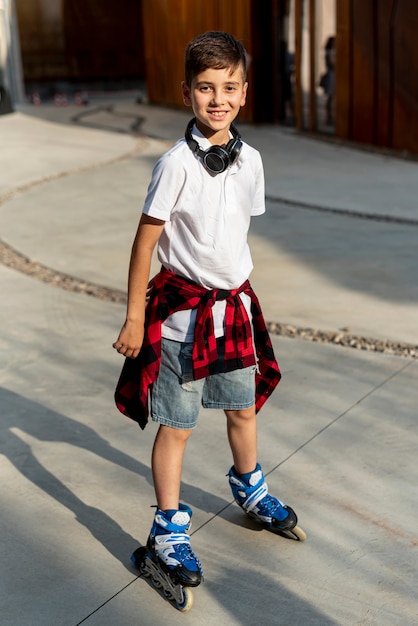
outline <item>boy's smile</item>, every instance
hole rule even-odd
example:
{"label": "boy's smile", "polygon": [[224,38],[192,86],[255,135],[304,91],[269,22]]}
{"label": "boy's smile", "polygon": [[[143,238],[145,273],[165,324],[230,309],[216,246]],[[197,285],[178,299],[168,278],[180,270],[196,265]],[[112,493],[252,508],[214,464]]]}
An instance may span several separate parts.
{"label": "boy's smile", "polygon": [[230,68],[220,69],[209,68],[199,74],[193,79],[190,87],[182,82],[183,99],[186,106],[191,106],[195,114],[197,127],[212,144],[225,145],[229,140],[229,129],[231,124],[237,116],[241,106],[245,105],[248,83],[243,81],[243,71],[241,65],[232,73]]}

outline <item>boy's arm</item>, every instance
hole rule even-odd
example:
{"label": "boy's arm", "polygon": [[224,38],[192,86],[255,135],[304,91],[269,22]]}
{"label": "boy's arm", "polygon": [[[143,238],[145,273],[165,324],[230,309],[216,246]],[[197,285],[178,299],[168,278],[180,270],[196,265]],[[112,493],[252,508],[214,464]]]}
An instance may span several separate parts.
{"label": "boy's arm", "polygon": [[119,353],[127,357],[136,358],[143,343],[146,295],[150,274],[150,269],[153,252],[164,227],[164,221],[142,214],[132,249],[129,271],[128,290],[128,299],[126,319],[117,339],[113,346]]}

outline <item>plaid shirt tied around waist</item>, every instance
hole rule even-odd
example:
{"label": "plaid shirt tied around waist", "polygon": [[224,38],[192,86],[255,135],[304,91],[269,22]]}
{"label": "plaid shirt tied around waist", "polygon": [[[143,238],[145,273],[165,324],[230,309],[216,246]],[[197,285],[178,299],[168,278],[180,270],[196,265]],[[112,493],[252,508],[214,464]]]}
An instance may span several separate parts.
{"label": "plaid shirt tied around waist", "polygon": [[[230,371],[251,366],[257,363],[255,405],[258,412],[280,381],[281,375],[273,350],[259,302],[248,280],[238,288],[232,290],[208,289],[190,280],[177,275],[163,267],[160,272],[150,281],[148,291],[149,297],[146,308],[144,341],[140,353],[136,359],[126,358],[115,392],[115,401],[119,412],[136,421],[143,430],[148,422],[148,392],[158,376],[161,358],[162,323],[172,314],[180,310],[196,309],[193,352],[193,374],[195,380],[207,377],[215,371],[218,359],[217,346],[214,330],[212,307],[217,300],[226,300],[225,321],[225,348],[224,361],[225,371]],[[251,309],[253,329],[239,294],[246,293],[251,299]],[[253,343],[254,332],[255,351]]]}

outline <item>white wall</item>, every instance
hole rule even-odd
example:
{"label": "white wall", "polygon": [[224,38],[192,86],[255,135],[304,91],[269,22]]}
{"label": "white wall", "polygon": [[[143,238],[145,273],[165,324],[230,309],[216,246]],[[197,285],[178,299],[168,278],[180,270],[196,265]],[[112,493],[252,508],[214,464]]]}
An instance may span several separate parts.
{"label": "white wall", "polygon": [[[317,80],[324,71],[324,47],[328,37],[336,34],[336,0],[316,0],[316,52]],[[304,0],[303,5],[303,21],[302,44],[302,65],[301,69],[302,83],[304,90],[309,90],[309,0]],[[295,52],[295,40],[294,36],[295,28],[295,0],[291,0],[290,6],[289,23],[289,51]]]}
{"label": "white wall", "polygon": [[22,70],[17,19],[14,0],[0,0],[0,79],[10,93],[13,102],[23,101],[24,94]]}

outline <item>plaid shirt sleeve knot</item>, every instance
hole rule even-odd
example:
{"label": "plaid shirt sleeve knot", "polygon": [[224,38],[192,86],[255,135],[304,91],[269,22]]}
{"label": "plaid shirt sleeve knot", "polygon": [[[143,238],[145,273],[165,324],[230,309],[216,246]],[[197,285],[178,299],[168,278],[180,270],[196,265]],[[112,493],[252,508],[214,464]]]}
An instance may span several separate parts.
{"label": "plaid shirt sleeve knot", "polygon": [[[280,381],[281,376],[259,302],[247,279],[239,288],[232,290],[207,289],[192,281],[179,276],[164,267],[149,284],[149,298],[147,302],[144,341],[139,356],[135,359],[126,358],[115,392],[115,403],[120,412],[138,422],[141,428],[145,428],[148,418],[148,394],[159,373],[161,358],[161,328],[164,321],[170,315],[178,311],[189,309],[196,309],[196,319],[194,333],[193,360],[193,371],[195,380],[209,376],[218,359],[217,346],[213,323],[212,308],[216,300],[226,300],[225,321],[225,372],[257,364],[255,404],[258,412]],[[241,292],[247,294],[251,299],[252,326],[240,296]]]}

